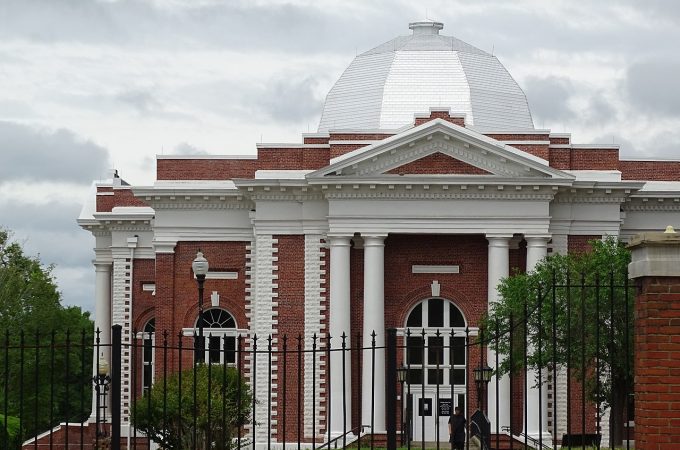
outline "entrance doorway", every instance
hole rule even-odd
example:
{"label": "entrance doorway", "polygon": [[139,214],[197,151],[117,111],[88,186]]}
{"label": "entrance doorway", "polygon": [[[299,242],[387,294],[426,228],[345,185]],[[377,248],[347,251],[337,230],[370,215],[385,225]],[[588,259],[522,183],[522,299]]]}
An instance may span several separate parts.
{"label": "entrance doorway", "polygon": [[446,299],[434,297],[422,301],[413,308],[407,318],[404,331],[405,341],[404,365],[407,375],[403,393],[406,400],[402,417],[408,421],[406,428],[408,435],[413,441],[435,441],[446,442],[448,438],[448,421],[455,407],[459,406],[465,409],[466,393],[467,340],[469,335],[466,321],[462,313],[452,301]]}

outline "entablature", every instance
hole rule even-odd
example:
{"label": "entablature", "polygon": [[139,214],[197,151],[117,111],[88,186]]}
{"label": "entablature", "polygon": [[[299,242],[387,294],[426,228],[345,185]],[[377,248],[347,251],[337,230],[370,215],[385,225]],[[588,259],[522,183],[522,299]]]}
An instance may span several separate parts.
{"label": "entablature", "polygon": [[143,200],[155,209],[251,209],[253,205],[242,193],[231,180],[219,181],[189,180],[191,181],[159,181],[153,186],[134,187],[133,192],[135,196]]}

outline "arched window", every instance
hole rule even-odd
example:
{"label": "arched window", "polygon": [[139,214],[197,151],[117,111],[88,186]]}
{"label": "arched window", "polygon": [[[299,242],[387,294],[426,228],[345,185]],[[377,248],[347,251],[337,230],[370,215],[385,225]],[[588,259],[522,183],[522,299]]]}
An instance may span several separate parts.
{"label": "arched window", "polygon": [[[234,365],[236,362],[236,343],[239,332],[235,319],[229,312],[219,308],[211,308],[203,312],[203,331],[205,343],[205,352],[204,356],[201,360],[209,363]],[[199,335],[199,330],[198,323],[201,318],[197,318],[195,328],[190,330],[191,334]],[[197,360],[200,357],[196,355]]]}
{"label": "arched window", "polygon": [[423,301],[414,307],[407,317],[406,323],[407,345],[404,364],[408,367],[409,381],[412,384],[455,386],[464,386],[466,374],[466,341],[465,332],[466,322],[461,312],[453,302],[440,298],[431,298]]}
{"label": "arched window", "polygon": [[142,374],[142,392],[145,393],[150,390],[154,379],[154,363],[155,357],[154,353],[155,329],[155,319],[151,318],[145,325],[141,337],[143,341],[142,362],[143,369]]}

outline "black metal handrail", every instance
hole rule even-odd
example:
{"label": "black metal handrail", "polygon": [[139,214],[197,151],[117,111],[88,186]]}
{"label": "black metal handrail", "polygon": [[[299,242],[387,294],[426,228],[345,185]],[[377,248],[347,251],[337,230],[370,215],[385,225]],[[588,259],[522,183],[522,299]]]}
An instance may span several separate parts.
{"label": "black metal handrail", "polygon": [[552,450],[553,448],[552,446],[545,444],[540,440],[532,437],[521,431],[518,435],[513,435],[509,426],[502,426],[500,430],[507,432],[510,436],[511,440],[515,436],[516,436],[524,440],[528,443],[532,445],[533,448],[541,448],[545,450]]}
{"label": "black metal handrail", "polygon": [[362,430],[369,426],[360,426],[349,430],[342,434],[336,437],[317,447],[315,448],[318,450],[322,449],[326,447],[330,449],[331,448],[331,444],[347,436],[352,433],[357,433],[359,438],[360,438],[360,434]]}

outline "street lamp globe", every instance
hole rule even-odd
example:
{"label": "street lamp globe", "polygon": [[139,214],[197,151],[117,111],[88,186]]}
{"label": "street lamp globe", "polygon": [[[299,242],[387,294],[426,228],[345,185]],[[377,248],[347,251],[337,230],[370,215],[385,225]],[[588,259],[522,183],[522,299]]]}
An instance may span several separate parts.
{"label": "street lamp globe", "polygon": [[204,256],[200,249],[199,250],[195,258],[192,263],[192,269],[194,273],[197,277],[200,276],[204,276],[208,273],[209,267],[208,261]]}
{"label": "street lamp globe", "polygon": [[109,364],[107,360],[102,357],[101,357],[98,364],[98,374],[102,377],[104,377],[109,374]]}

